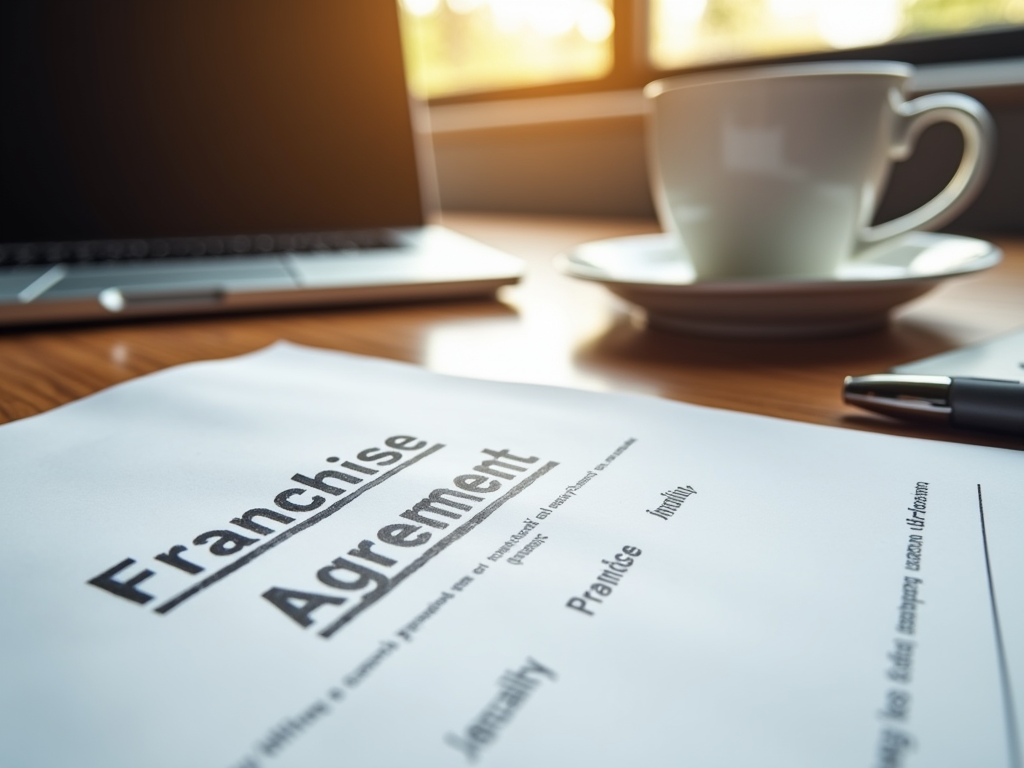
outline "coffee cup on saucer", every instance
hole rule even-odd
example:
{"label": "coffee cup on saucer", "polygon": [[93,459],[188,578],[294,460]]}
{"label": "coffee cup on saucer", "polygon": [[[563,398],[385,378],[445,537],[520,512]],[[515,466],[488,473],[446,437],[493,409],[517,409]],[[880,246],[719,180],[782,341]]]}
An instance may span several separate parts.
{"label": "coffee cup on saucer", "polygon": [[[747,280],[820,280],[834,276],[843,265],[886,246],[909,231],[938,228],[961,212],[977,192],[988,170],[995,142],[991,117],[979,102],[963,94],[935,93],[908,100],[904,96],[913,68],[905,63],[851,61],[772,66],[675,77],[650,83],[644,91],[652,106],[649,124],[649,152],[653,193],[660,222],[667,232],[674,233],[700,281]],[[928,125],[950,121],[964,133],[964,148],[960,166],[944,190],[915,211],[876,226],[871,223],[893,163],[911,155],[916,138]]]}

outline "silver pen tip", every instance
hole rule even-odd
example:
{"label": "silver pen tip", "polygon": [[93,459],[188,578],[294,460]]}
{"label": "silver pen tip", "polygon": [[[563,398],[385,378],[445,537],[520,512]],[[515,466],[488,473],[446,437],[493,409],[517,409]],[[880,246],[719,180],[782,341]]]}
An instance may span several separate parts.
{"label": "silver pen tip", "polygon": [[948,423],[950,415],[949,391],[952,380],[947,376],[929,376],[894,374],[878,374],[863,376],[847,376],[844,381],[843,397],[846,403],[895,417]]}

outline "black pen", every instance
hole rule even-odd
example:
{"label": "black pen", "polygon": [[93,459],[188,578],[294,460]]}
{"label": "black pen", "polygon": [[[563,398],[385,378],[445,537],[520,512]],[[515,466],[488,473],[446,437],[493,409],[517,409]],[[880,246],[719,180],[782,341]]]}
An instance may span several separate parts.
{"label": "black pen", "polygon": [[880,374],[845,378],[843,401],[866,409],[903,419],[922,421],[959,427],[994,431],[1024,435],[1024,382],[976,378],[920,375]]}

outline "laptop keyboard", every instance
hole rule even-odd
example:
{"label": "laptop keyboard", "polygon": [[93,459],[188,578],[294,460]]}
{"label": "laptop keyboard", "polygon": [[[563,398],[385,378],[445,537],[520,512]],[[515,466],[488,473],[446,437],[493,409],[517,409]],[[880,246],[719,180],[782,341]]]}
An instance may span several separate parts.
{"label": "laptop keyboard", "polygon": [[162,258],[184,259],[214,256],[244,256],[288,252],[292,253],[358,251],[397,247],[401,244],[392,232],[380,229],[277,234],[239,235],[219,237],[82,241],[73,242],[0,244],[0,266],[40,265],[61,263],[128,262],[143,261],[149,263]]}

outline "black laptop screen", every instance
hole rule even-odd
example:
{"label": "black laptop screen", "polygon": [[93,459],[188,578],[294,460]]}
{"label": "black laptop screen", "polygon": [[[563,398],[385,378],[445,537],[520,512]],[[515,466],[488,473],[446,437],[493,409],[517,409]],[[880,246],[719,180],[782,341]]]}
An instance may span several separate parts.
{"label": "black laptop screen", "polygon": [[422,207],[402,64],[395,2],[385,0],[6,0],[0,4],[2,114],[0,118],[0,242],[53,241],[315,231],[422,224]]}

